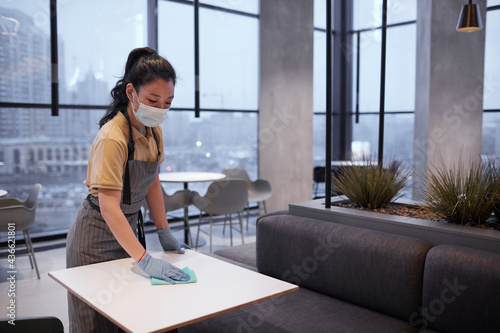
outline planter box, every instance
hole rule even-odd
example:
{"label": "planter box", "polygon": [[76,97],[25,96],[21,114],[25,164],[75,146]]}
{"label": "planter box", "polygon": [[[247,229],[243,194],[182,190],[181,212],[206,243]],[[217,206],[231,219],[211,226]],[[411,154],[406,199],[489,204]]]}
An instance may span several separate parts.
{"label": "planter box", "polygon": [[[444,244],[449,244],[463,246],[498,253],[500,253],[500,231],[484,229],[406,217],[359,210],[333,206],[328,209],[324,206],[325,198],[302,202],[289,204],[289,214],[364,228],[417,238],[427,241],[435,245]],[[339,197],[332,197],[332,204],[336,202],[346,201]]]}

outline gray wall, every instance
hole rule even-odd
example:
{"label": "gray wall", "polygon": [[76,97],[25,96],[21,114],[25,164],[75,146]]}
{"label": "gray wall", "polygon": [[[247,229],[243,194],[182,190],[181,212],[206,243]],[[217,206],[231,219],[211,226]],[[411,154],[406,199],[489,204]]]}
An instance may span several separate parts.
{"label": "gray wall", "polygon": [[267,202],[268,211],[287,209],[289,203],[310,200],[312,196],[313,142],[313,0],[266,0],[260,2],[260,54],[259,123],[259,163],[260,177],[271,181],[273,195]]}
{"label": "gray wall", "polygon": [[[469,33],[455,31],[461,8],[468,1],[446,0],[418,0],[417,5],[417,62],[414,152],[415,178],[418,185],[425,186],[427,177],[426,171],[429,166],[445,164],[450,166],[456,164],[461,153],[465,169],[472,161],[480,159],[482,148],[482,121],[485,30]],[[479,4],[484,28],[486,22],[486,0],[477,0],[473,2]],[[414,198],[419,199],[418,193],[414,191]]]}

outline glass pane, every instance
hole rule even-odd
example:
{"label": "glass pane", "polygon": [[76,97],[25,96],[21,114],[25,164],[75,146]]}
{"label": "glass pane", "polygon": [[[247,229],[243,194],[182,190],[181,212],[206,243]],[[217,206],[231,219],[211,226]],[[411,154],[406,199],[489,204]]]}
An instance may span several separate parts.
{"label": "glass pane", "polygon": [[[356,30],[379,27],[382,25],[382,0],[354,0],[353,25],[353,29]],[[416,0],[389,0],[387,8],[387,24],[393,24],[403,22],[416,20]]]}
{"label": "glass pane", "polygon": [[483,138],[482,151],[483,157],[496,160],[498,162],[500,162],[500,112],[487,112],[483,114]]}
{"label": "glass pane", "polygon": [[39,103],[51,103],[51,69],[50,42],[50,17],[48,1],[33,2],[26,0],[19,1],[3,1],[0,7],[0,100],[4,102]]}
{"label": "glass pane", "polygon": [[206,9],[200,9],[200,103],[202,108],[225,109],[233,109],[258,110],[258,43],[259,21],[254,18]]}
{"label": "glass pane", "polygon": [[354,0],[353,5],[353,29],[356,30],[368,28],[379,27],[381,24],[381,20],[382,0]]}
{"label": "glass pane", "polygon": [[387,19],[387,24],[393,24],[402,22],[413,21],[417,20],[417,0],[388,0]]}
{"label": "glass pane", "polygon": [[195,89],[194,78],[194,14],[192,5],[181,4],[170,2],[160,1],[158,9],[158,43],[159,53],[171,62],[177,73],[177,82],[175,92],[175,96],[172,108],[194,108],[194,93]]}
{"label": "glass pane", "polygon": [[7,197],[14,197],[25,200],[33,184],[40,183],[42,187],[37,208],[36,220],[30,231],[31,237],[36,237],[51,234],[66,233],[80,206],[87,193],[87,189],[83,182],[86,178],[88,158],[91,144],[99,128],[97,123],[105,112],[101,110],[60,110],[60,117],[51,117],[51,111],[46,109],[20,109],[0,109],[0,183],[0,187],[8,191]]}
{"label": "glass pane", "polygon": [[[190,171],[219,172],[224,169],[240,167],[246,169],[251,179],[257,179],[258,162],[257,157],[258,149],[257,145],[258,121],[257,113],[227,112],[202,112],[200,118],[195,118],[192,112],[172,111],[162,125],[165,150],[165,162],[161,165],[160,172],[177,171]],[[209,184],[201,183],[194,183],[188,188],[204,192]],[[172,185],[165,189],[169,192],[179,189]]]}
{"label": "glass pane", "polygon": [[[389,162],[395,160],[408,162],[411,165],[413,158],[413,146],[414,118],[414,114],[387,114],[384,119],[384,161]],[[365,115],[359,116],[359,123],[356,124],[353,116],[353,133],[352,152],[354,157],[370,156],[374,158],[378,156],[379,115]]]}
{"label": "glass pane", "polygon": [[487,5],[488,7],[498,5],[500,5],[500,0],[487,0]]}
{"label": "glass pane", "polygon": [[415,105],[416,56],[416,24],[412,24],[399,27],[394,27],[387,30],[386,76],[385,93],[385,109],[387,112],[394,111],[414,111]]}
{"label": "glass pane", "polygon": [[360,40],[360,51],[359,98],[359,106],[360,112],[378,111],[380,107],[380,82],[381,38],[381,30],[375,30],[361,33]]}
{"label": "glass pane", "polygon": [[[385,97],[385,108],[386,112],[397,111],[413,111],[415,100],[416,36],[416,23],[399,27],[388,28],[387,33],[386,70]],[[360,112],[378,111],[380,107],[380,74],[381,44],[381,30],[360,33],[360,47],[359,104]],[[353,110],[355,110],[356,100],[356,33],[353,37]]]}
{"label": "glass pane", "polygon": [[500,53],[500,10],[496,10],[487,12],[487,16],[485,34],[486,32],[485,48],[484,81],[483,104],[483,109],[500,109],[500,91],[499,87],[500,77],[500,63],[498,60]]}
{"label": "glass pane", "polygon": [[315,28],[319,28],[326,29],[326,1],[330,1],[328,0],[314,0],[314,26]]}
{"label": "glass pane", "polygon": [[326,150],[326,114],[314,114],[313,121],[313,166],[325,166]]}
{"label": "glass pane", "polygon": [[314,31],[314,60],[313,64],[314,70],[313,76],[314,84],[313,97],[314,103],[313,110],[316,112],[326,112],[326,33],[318,31]]}
{"label": "glass pane", "polygon": [[252,14],[259,14],[259,0],[201,0],[200,3],[202,3],[225,8],[244,12]]}
{"label": "glass pane", "polygon": [[[314,114],[313,121],[313,167],[320,166],[325,166],[326,156],[326,114]],[[313,184],[313,198],[325,195],[325,184],[321,182]],[[314,174],[312,169],[311,174],[312,179],[314,179]]]}
{"label": "glass pane", "polygon": [[123,73],[128,54],[133,48],[145,46],[147,42],[147,1],[127,0],[113,0],[107,1],[90,0],[86,1],[70,1],[58,2],[58,17],[59,55],[60,103],[100,105],[109,103],[109,93]]}

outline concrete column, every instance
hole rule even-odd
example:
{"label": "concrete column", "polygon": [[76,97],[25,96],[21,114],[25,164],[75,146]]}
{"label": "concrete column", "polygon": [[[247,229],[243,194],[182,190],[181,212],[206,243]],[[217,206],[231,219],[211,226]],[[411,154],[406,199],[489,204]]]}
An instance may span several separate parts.
{"label": "concrete column", "polygon": [[312,199],[313,145],[313,5],[313,0],[266,0],[260,2],[260,76],[259,99],[259,163],[260,177],[270,180],[273,195],[267,202],[268,211],[288,209],[288,204]]}
{"label": "concrete column", "polygon": [[[464,166],[468,167],[472,161],[481,159],[482,146],[482,125],[485,30],[469,33],[455,31],[461,8],[468,1],[446,0],[418,0],[417,5],[417,52],[414,148],[415,181],[417,186],[425,185],[427,178],[427,168],[433,165],[445,163],[450,166],[456,164],[461,153]],[[486,0],[477,0],[473,2],[479,4],[484,27],[486,23]],[[417,194],[414,187],[414,198],[419,199]]]}

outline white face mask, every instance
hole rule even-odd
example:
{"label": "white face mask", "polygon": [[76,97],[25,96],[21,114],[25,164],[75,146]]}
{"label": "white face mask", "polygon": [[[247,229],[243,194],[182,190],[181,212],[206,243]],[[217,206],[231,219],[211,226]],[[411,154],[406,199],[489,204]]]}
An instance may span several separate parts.
{"label": "white face mask", "polygon": [[135,111],[132,102],[132,107],[135,116],[138,121],[144,125],[150,127],[155,127],[161,124],[168,116],[169,108],[161,109],[163,108],[158,108],[146,105],[140,102],[138,98],[137,94],[134,90],[136,96],[139,103],[139,108]]}

